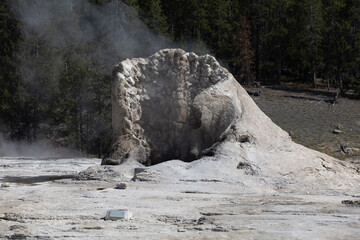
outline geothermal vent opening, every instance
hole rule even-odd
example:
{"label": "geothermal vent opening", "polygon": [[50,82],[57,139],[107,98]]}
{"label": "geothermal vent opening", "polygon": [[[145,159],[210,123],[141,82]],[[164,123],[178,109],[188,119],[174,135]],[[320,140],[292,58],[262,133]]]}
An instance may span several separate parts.
{"label": "geothermal vent opening", "polygon": [[227,78],[227,72],[216,61],[213,57],[207,55],[199,57],[193,53],[187,53],[182,50],[166,49],[159,52],[146,59],[141,58],[123,61],[114,69],[114,79],[112,89],[112,118],[115,140],[108,154],[103,160],[102,164],[119,164],[130,158],[134,159],[144,164],[151,165],[174,159],[178,159],[189,162],[212,152],[207,150],[218,142],[237,117],[239,113],[232,99],[214,86]]}
{"label": "geothermal vent opening", "polygon": [[[174,159],[179,159],[187,162],[195,160],[201,157],[202,151],[211,146],[213,142],[206,141],[202,136],[201,123],[198,119],[202,118],[200,113],[186,104],[186,101],[183,101],[179,98],[187,98],[189,93],[180,88],[178,92],[175,84],[169,84],[161,88],[161,90],[156,96],[152,96],[149,100],[146,100],[141,103],[142,109],[142,114],[139,125],[143,127],[146,141],[150,148],[150,159],[149,163],[151,165]],[[158,77],[156,82],[161,82]],[[171,81],[170,83],[175,83]],[[174,95],[170,93],[175,93]]]}
{"label": "geothermal vent opening", "polygon": [[[196,102],[211,101],[214,108],[219,107],[225,99],[209,99],[205,96],[196,99],[197,92],[186,84],[185,79],[180,79],[166,72],[160,71],[150,76],[145,76],[150,82],[144,85],[149,98],[140,102],[142,112],[139,124],[144,131],[144,136],[150,148],[150,158],[149,165],[157,164],[168,160],[179,159],[187,162],[195,160],[203,156],[205,151],[217,142],[230,123],[231,122],[223,123],[221,122],[233,118],[229,115],[233,111],[222,112],[217,116],[210,116],[211,112],[216,114],[216,110],[208,106],[206,115],[203,115],[202,110]],[[206,122],[210,118],[217,118],[216,123],[208,129],[202,125],[202,120]]]}

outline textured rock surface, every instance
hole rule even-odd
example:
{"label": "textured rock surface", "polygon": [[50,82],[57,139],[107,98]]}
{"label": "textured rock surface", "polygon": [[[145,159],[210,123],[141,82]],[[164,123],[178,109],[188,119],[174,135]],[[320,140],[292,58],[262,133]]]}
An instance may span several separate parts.
{"label": "textured rock surface", "polygon": [[[146,173],[155,171],[160,174],[147,174],[145,179],[156,181],[174,181],[185,176],[199,179],[220,176],[230,181],[241,177],[241,182],[248,186],[258,185],[262,182],[278,188],[289,187],[320,190],[324,188],[333,189],[353,188],[360,180],[359,167],[348,164],[316,151],[311,150],[293,142],[287,133],[274,124],[258,107],[251,98],[230,73],[220,66],[213,57],[207,55],[199,57],[192,53],[169,49],[158,52],[147,59],[134,59],[121,62],[114,71],[115,78],[112,90],[113,98],[113,124],[116,140],[107,157],[103,159],[102,164],[119,164],[123,162],[141,164],[158,163],[166,160],[177,159],[188,161],[201,157],[189,165],[177,164],[175,160],[153,166]],[[250,178],[244,176],[256,176],[261,179]],[[100,178],[107,174],[98,174]]]}
{"label": "textured rock surface", "polygon": [[231,75],[211,56],[207,55],[199,57],[193,53],[187,53],[179,49],[164,49],[146,59],[135,59],[122,61],[114,70],[114,79],[112,88],[113,114],[113,127],[116,140],[109,153],[104,159],[103,164],[119,164],[130,158],[142,163],[152,164],[174,159],[189,161],[196,159],[203,155],[203,151],[210,147],[226,136],[228,130],[235,121],[241,117],[241,103],[237,96],[237,92],[231,91],[237,84]]}
{"label": "textured rock surface", "polygon": [[[319,183],[317,178],[313,178],[312,184],[305,185],[297,184],[291,190],[285,185],[280,186],[278,182],[274,185],[259,172],[253,175],[246,172],[246,165],[239,169],[225,161],[210,159],[203,159],[189,163],[178,161],[170,161],[149,167],[139,167],[139,163],[131,162],[133,171],[128,171],[131,167],[125,163],[117,166],[98,166],[101,159],[60,159],[54,160],[4,159],[0,158],[0,184],[10,180],[10,188],[0,188],[0,239],[149,239],[153,240],[164,239],[263,239],[267,240],[310,239],[360,239],[360,207],[355,207],[360,198],[359,193],[359,181],[353,180],[354,187],[346,188],[345,184],[340,192],[330,188],[329,184]],[[70,179],[63,179],[44,181],[45,176],[50,179],[50,175],[70,175],[89,167],[99,170],[90,179],[95,179],[97,173],[101,180],[81,181]],[[127,209],[133,213],[133,220],[103,221],[106,214],[109,209]],[[113,189],[119,182],[126,183],[127,188],[122,190]],[[337,184],[343,184],[343,174],[337,180]],[[321,185],[321,192],[316,189],[316,185]],[[230,152],[235,157],[239,158],[236,152]],[[282,180],[290,182],[287,177]],[[326,176],[326,171],[321,172]]]}

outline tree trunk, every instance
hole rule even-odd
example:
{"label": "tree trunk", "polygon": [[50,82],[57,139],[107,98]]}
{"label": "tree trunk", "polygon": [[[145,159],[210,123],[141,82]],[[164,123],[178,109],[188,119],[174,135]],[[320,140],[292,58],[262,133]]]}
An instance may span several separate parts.
{"label": "tree trunk", "polygon": [[101,138],[98,138],[98,158],[101,158],[102,149],[101,146]]}
{"label": "tree trunk", "polygon": [[280,84],[281,82],[282,67],[281,56],[281,50],[279,49],[278,57],[277,58],[277,62],[276,60],[277,64],[277,84]]}
{"label": "tree trunk", "polygon": [[340,92],[343,96],[344,92],[345,94],[343,86],[343,81],[341,72],[339,72],[339,84]]}
{"label": "tree trunk", "polygon": [[255,66],[256,81],[259,82],[260,82],[259,75],[259,33],[257,29],[256,38],[256,45]]}
{"label": "tree trunk", "polygon": [[314,61],[312,64],[313,65],[312,69],[313,67],[313,84],[315,90],[317,88],[316,75],[316,69]]}
{"label": "tree trunk", "polygon": [[79,104],[78,102],[79,106],[79,134],[80,146],[80,150],[83,154],[84,150],[84,146],[83,131],[83,119],[82,112],[81,99],[82,99],[80,96],[79,100]]}
{"label": "tree trunk", "polygon": [[38,116],[37,116],[38,114],[37,107],[34,108],[33,119],[33,124],[32,128],[33,126],[32,136],[32,140],[36,140],[37,139],[37,135],[38,121]]}
{"label": "tree trunk", "polygon": [[327,87],[328,91],[330,91],[330,81],[329,74],[327,70],[325,70],[324,77],[326,79]]}

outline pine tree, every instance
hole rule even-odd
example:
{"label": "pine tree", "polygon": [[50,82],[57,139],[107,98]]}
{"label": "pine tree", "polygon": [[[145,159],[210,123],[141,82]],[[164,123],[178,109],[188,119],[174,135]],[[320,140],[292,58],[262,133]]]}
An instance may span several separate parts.
{"label": "pine tree", "polygon": [[254,52],[252,51],[251,40],[251,31],[249,22],[245,16],[243,16],[240,24],[240,28],[239,33],[237,39],[238,43],[237,52],[237,59],[236,63],[237,69],[237,75],[240,81],[244,83],[248,83],[252,81],[253,80],[253,76],[252,72]]}
{"label": "pine tree", "polygon": [[304,4],[305,14],[307,16],[305,19],[305,40],[307,48],[309,54],[307,54],[307,59],[311,66],[311,70],[314,88],[318,87],[317,86],[317,67],[321,59],[319,51],[320,51],[321,31],[322,26],[323,22],[321,11],[322,6],[321,5],[321,1],[317,0],[308,0],[301,3]]}
{"label": "pine tree", "polygon": [[206,9],[208,5],[208,1],[194,0],[176,0],[172,1],[162,1],[164,12],[166,16],[169,28],[169,36],[171,36],[174,41],[178,42],[183,43],[187,41],[195,41],[201,46],[208,37],[209,32],[210,28],[207,17],[207,13]]}
{"label": "pine tree", "polygon": [[[0,1],[0,41],[1,45],[0,52],[0,128],[1,134],[5,134],[9,133],[10,137],[14,138],[18,137],[18,127],[21,123],[18,121],[20,112],[20,105],[18,101],[18,90],[20,83],[20,79],[17,70],[17,52],[21,40],[19,24],[11,12],[10,0]],[[10,128],[6,128],[7,125]]]}
{"label": "pine tree", "polygon": [[258,0],[252,1],[251,14],[251,19],[254,36],[255,64],[255,72],[257,81],[261,80],[262,82],[271,83],[279,83],[282,81],[283,71],[286,67],[286,59],[287,55],[286,50],[288,42],[287,35],[288,37],[288,30],[286,24],[288,5],[288,0],[274,0],[270,1]]}
{"label": "pine tree", "polygon": [[356,91],[359,95],[360,97],[360,1],[355,0],[351,0],[353,1],[350,1],[351,5],[350,12],[350,25],[351,23],[350,41],[352,46],[352,50],[351,53],[353,57],[352,62],[350,67],[351,69],[351,88]]}
{"label": "pine tree", "polygon": [[140,10],[140,16],[141,18],[148,27],[158,33],[165,34],[167,34],[168,30],[168,27],[165,15],[163,13],[161,2],[161,0],[138,0],[138,2]]}
{"label": "pine tree", "polygon": [[315,89],[317,84],[316,81],[320,71],[320,67],[322,60],[321,46],[323,22],[322,9],[321,1],[315,0],[306,0],[304,1],[293,1],[288,5],[287,22],[286,26],[288,30],[287,39],[288,39],[287,56],[286,60],[288,69],[286,73],[289,80],[292,80],[306,82],[312,82]]}
{"label": "pine tree", "polygon": [[262,48],[263,42],[263,40],[265,32],[265,24],[266,20],[265,15],[265,7],[264,0],[254,0],[250,5],[250,17],[252,25],[253,41],[254,50],[255,58],[255,78],[258,83],[262,80],[261,77],[260,67],[262,64],[263,46]]}
{"label": "pine tree", "polygon": [[84,107],[87,101],[87,84],[86,79],[88,76],[87,64],[78,56],[71,54],[71,50],[69,48],[69,53],[66,57],[61,75],[59,81],[59,93],[57,107],[59,110],[58,123],[62,122],[66,126],[63,130],[63,137],[67,136],[69,143],[73,145],[77,150],[83,151],[85,146],[84,125]]}
{"label": "pine tree", "polygon": [[217,57],[224,59],[228,59],[232,57],[234,52],[233,45],[229,48],[229,43],[233,44],[236,40],[236,36],[237,32],[236,30],[236,25],[232,25],[234,18],[232,10],[232,1],[226,0],[213,0],[208,6],[207,12],[209,12],[208,19],[211,31],[210,38],[210,45],[214,51]]}
{"label": "pine tree", "polygon": [[328,1],[323,1],[325,9],[325,17],[326,21],[322,45],[324,53],[326,68],[329,75],[334,77],[334,86],[340,89],[341,93],[345,93],[348,87],[350,80],[350,66],[352,62],[352,55],[351,36],[350,11],[352,6],[347,0],[330,0]]}

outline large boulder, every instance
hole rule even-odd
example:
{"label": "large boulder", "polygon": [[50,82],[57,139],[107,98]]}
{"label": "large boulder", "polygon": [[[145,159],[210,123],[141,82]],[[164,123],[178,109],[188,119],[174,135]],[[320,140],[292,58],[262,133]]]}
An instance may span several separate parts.
{"label": "large boulder", "polygon": [[188,53],[180,49],[164,49],[145,59],[141,58],[128,59],[119,63],[113,71],[112,94],[112,121],[114,136],[114,141],[107,155],[103,158],[102,165],[117,165],[131,159],[146,165],[151,165],[174,159],[190,161],[200,158],[204,155],[210,155],[217,151],[220,142],[232,141],[244,143],[249,142],[261,148],[272,145],[279,140],[285,143],[291,141],[288,134],[273,123],[256,105],[247,93],[228,71],[224,68],[211,55],[198,56],[194,53]]}
{"label": "large boulder", "polygon": [[255,104],[246,92],[230,73],[217,62],[215,58],[209,55],[199,56],[193,53],[188,53],[180,49],[164,49],[145,59],[143,58],[128,59],[119,63],[113,71],[112,96],[112,120],[114,135],[114,141],[108,153],[102,161],[102,165],[117,165],[129,159],[148,165],[154,164],[173,159],[179,159],[185,161],[191,161],[199,158],[204,155],[214,154],[219,142],[231,139],[238,142],[267,143],[272,143],[277,137],[287,141],[291,139],[288,134],[275,125]]}
{"label": "large boulder", "polygon": [[114,71],[114,79],[112,89],[112,120],[115,140],[108,154],[103,160],[102,164],[119,164],[129,158],[145,164],[152,164],[174,159],[180,159],[184,161],[190,161],[201,157],[204,153],[209,152],[211,147],[227,135],[231,126],[241,117],[242,107],[234,87],[239,85],[228,71],[220,66],[218,62],[210,54],[200,57],[193,53],[187,53],[180,49],[164,49],[146,59],[141,58],[123,61],[117,65]]}
{"label": "large boulder", "polygon": [[207,55],[200,57],[193,53],[187,53],[180,49],[164,49],[146,59],[140,58],[124,61],[118,64],[114,70],[114,77],[112,89],[112,121],[115,140],[107,156],[103,159],[102,164],[118,165],[128,159],[132,159],[145,164],[154,164],[173,159],[179,159],[186,161],[197,159],[206,153],[211,152],[211,148],[228,134],[231,127],[241,116],[242,110],[241,103],[234,88],[239,85],[228,71],[220,66],[213,56]]}

